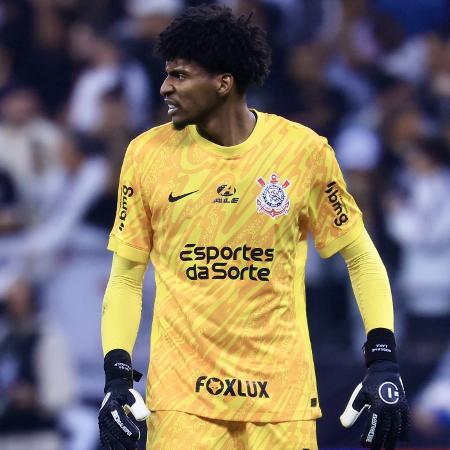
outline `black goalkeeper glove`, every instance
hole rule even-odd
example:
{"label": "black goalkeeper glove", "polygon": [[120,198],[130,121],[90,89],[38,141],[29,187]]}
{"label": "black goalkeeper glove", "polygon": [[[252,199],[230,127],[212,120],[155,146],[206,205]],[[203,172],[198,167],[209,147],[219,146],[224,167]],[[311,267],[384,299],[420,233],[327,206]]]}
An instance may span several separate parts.
{"label": "black goalkeeper glove", "polygon": [[141,396],[136,390],[132,389],[133,385],[133,379],[138,382],[142,375],[132,369],[130,355],[124,350],[117,349],[109,352],[105,357],[104,362],[105,375],[106,379],[104,392],[106,394],[102,403],[99,414],[99,427],[101,443],[106,450],[137,450],[140,436],[140,432],[138,428],[127,415],[130,411],[135,419],[141,421],[145,419],[151,414]]}
{"label": "black goalkeeper glove", "polygon": [[355,389],[340,419],[343,426],[347,428],[353,425],[364,409],[369,408],[369,412],[364,431],[361,437],[361,445],[372,450],[379,450],[383,448],[387,450],[394,450],[398,440],[403,441],[408,440],[408,436],[410,424],[410,415],[403,385],[396,360],[394,335],[390,330],[380,328],[369,331],[364,347],[367,369],[366,377]]}

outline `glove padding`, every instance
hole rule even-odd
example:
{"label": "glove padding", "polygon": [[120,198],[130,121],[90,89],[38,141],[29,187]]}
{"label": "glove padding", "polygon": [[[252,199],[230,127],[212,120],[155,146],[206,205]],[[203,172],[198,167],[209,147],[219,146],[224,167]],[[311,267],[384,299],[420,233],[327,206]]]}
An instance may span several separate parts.
{"label": "glove padding", "polygon": [[369,412],[364,431],[361,437],[361,445],[372,450],[379,450],[383,447],[387,450],[394,450],[398,440],[407,441],[410,425],[410,415],[403,385],[397,364],[391,361],[378,360],[370,364],[364,379],[355,389],[340,419],[343,426],[347,428],[353,425],[364,409],[369,408]]}
{"label": "glove padding", "polygon": [[108,450],[137,450],[140,436],[140,432],[138,428],[127,415],[130,411],[136,420],[142,421],[149,417],[150,413],[142,397],[136,390],[129,388],[127,383],[122,380],[117,380],[110,383],[109,388],[102,403],[99,414],[99,425],[101,442],[104,448]]}

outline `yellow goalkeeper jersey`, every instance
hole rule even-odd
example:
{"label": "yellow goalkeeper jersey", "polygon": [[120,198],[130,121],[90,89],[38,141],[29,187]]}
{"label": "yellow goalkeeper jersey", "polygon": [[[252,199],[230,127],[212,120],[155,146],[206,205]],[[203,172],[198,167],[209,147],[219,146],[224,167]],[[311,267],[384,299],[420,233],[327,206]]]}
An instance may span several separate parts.
{"label": "yellow goalkeeper jersey", "polygon": [[269,422],[313,419],[321,416],[306,316],[304,276],[307,253],[307,233],[311,232],[316,248],[323,257],[328,257],[355,239],[363,229],[361,214],[347,189],[333,151],[324,139],[308,128],[275,115],[255,111],[257,122],[253,131],[245,142],[231,147],[223,147],[204,139],[192,125],[179,132],[169,124],[151,129],[134,139],[127,150],[121,173],[117,213],[108,248],[126,258],[145,263],[150,259],[155,269],[156,287],[147,398],[151,410],[176,410],[216,419],[259,422]]}

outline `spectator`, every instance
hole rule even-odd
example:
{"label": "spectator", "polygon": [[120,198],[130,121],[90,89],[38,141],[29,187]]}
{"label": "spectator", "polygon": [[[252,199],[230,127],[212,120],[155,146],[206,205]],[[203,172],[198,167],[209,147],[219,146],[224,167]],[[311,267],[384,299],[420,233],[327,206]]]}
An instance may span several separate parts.
{"label": "spectator", "polygon": [[57,2],[33,2],[34,16],[33,39],[29,49],[21,59],[21,64],[17,70],[19,79],[36,90],[42,100],[44,111],[54,117],[61,113],[69,95],[73,76],[73,64],[66,49],[68,36],[67,17],[58,7]]}
{"label": "spectator", "polygon": [[[3,243],[0,253],[11,259],[16,260],[35,276],[45,278],[56,269],[62,256],[72,247],[77,245],[94,245],[97,240],[91,241],[83,231],[82,225],[84,216],[94,201],[102,192],[105,186],[108,174],[108,166],[103,157],[96,154],[101,151],[101,144],[95,139],[79,133],[66,133],[60,147],[61,170],[54,173],[51,182],[48,195],[42,205],[38,221],[23,233]],[[90,244],[83,244],[87,238]]]}
{"label": "spectator", "polygon": [[142,66],[137,62],[126,57],[116,39],[112,34],[102,33],[85,24],[73,26],[72,33],[72,50],[74,57],[78,58],[87,63],[87,67],[82,71],[75,83],[70,102],[68,119],[72,128],[84,132],[96,132],[103,121],[101,103],[103,95],[112,89],[120,87],[124,90],[127,107],[129,125],[133,130],[140,131],[149,125],[150,121],[149,100],[149,80]]}
{"label": "spectator", "polygon": [[4,450],[59,450],[61,441],[58,431],[58,416],[71,400],[73,395],[73,373],[70,366],[67,349],[61,335],[48,324],[38,313],[39,309],[36,292],[28,282],[22,279],[15,282],[10,288],[5,297],[5,313],[1,324],[0,351],[0,391],[1,395],[0,414],[0,447]]}
{"label": "spectator", "polygon": [[447,437],[446,444],[450,445],[450,346],[449,346],[431,379],[420,392],[413,403],[413,418],[416,425],[420,432],[431,438]]}
{"label": "spectator", "polygon": [[326,78],[326,54],[321,46],[314,43],[297,46],[293,49],[288,61],[287,73],[289,78],[288,88],[291,94],[288,104],[283,103],[284,110],[289,112],[288,116],[294,120],[304,124],[320,134],[327,136],[332,141],[348,108],[348,103],[344,93],[339,89],[328,85]]}
{"label": "spectator", "polygon": [[447,155],[445,145],[439,141],[427,139],[419,141],[403,150],[402,157],[405,167],[398,176],[398,189],[389,199],[387,217],[388,231],[401,247],[402,255],[399,272],[398,287],[402,295],[406,315],[405,348],[410,357],[418,361],[427,361],[436,359],[447,345],[449,339],[450,319],[450,197],[447,192],[450,181],[450,171],[446,161]]}
{"label": "spectator", "polygon": [[427,47],[425,38],[420,35],[408,38],[402,24],[391,16],[380,13],[374,15],[373,25],[374,31],[379,47],[379,53],[377,61],[377,65],[387,74],[401,78],[412,83],[418,84],[424,79],[427,66]]}
{"label": "spectator", "polygon": [[0,235],[14,231],[22,226],[20,215],[17,206],[17,191],[12,179],[7,171],[0,169]]}
{"label": "spectator", "polygon": [[2,45],[0,45],[0,96],[7,90],[14,81],[14,75],[12,65],[11,56],[7,49]]}
{"label": "spectator", "polygon": [[6,169],[12,177],[13,183],[17,186],[19,201],[23,212],[27,215],[27,220],[30,224],[35,218],[41,205],[43,191],[49,175],[57,167],[57,150],[60,138],[60,131],[57,126],[42,116],[37,95],[33,90],[23,87],[11,87],[3,96],[0,102],[0,165]]}

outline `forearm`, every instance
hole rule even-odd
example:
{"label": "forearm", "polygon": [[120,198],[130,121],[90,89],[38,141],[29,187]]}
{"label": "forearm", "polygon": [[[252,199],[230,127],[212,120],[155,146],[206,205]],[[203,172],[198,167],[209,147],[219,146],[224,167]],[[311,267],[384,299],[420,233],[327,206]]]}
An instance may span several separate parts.
{"label": "forearm", "polygon": [[131,356],[138,330],[140,321],[142,305],[142,286],[144,275],[146,268],[144,264],[131,261],[114,254],[111,273],[105,293],[103,301],[103,309],[101,326],[102,330],[102,343],[104,356],[110,351],[116,349],[122,349],[127,351]]}
{"label": "forearm", "polygon": [[363,320],[366,333],[375,328],[385,328],[393,331],[393,313],[392,296],[388,276],[384,265],[371,239],[365,229],[358,238],[346,247],[342,249],[340,253],[346,261],[353,290]]}

